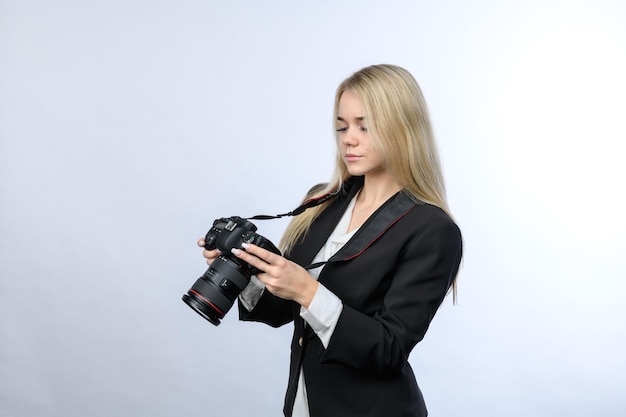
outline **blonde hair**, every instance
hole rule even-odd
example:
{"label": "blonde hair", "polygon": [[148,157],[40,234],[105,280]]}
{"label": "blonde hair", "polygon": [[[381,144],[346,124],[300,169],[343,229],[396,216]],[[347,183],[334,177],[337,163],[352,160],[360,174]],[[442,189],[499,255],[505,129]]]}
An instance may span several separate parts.
{"label": "blonde hair", "polygon": [[[398,66],[382,64],[366,67],[356,72],[341,83],[336,90],[333,118],[333,124],[337,120],[339,103],[342,95],[346,90],[354,91],[360,98],[364,107],[365,115],[370,133],[385,156],[386,168],[394,180],[414,198],[441,208],[450,215],[446,199],[444,182],[427,106],[418,84],[412,75],[406,70]],[[293,219],[282,238],[280,245],[284,251],[289,251],[297,241],[304,237],[313,221],[329,204],[328,202],[310,209]],[[305,198],[314,198],[339,189],[350,176],[337,146],[335,170],[330,182],[324,187],[314,188]],[[454,293],[457,286],[453,283]]]}

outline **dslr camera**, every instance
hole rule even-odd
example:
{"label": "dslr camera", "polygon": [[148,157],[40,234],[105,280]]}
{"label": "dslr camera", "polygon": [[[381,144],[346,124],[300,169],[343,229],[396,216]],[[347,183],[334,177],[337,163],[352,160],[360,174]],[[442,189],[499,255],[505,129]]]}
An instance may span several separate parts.
{"label": "dslr camera", "polygon": [[254,244],[274,253],[281,255],[280,251],[267,239],[256,233],[257,228],[252,222],[240,217],[234,216],[215,220],[212,227],[205,236],[205,246],[207,250],[219,249],[222,253],[210,265],[208,269],[194,284],[182,298],[185,303],[200,315],[216,326],[220,324],[220,321],[230,309],[241,292],[248,284],[252,275],[259,273],[258,269],[231,254],[231,249],[240,248],[243,243]]}

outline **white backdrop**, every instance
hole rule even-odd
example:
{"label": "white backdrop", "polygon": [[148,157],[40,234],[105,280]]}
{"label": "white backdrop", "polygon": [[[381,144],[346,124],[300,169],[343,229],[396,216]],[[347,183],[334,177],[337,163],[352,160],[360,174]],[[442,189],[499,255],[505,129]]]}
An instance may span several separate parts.
{"label": "white backdrop", "polygon": [[[353,71],[376,62],[405,66],[416,76],[429,103],[447,180],[450,204],[465,236],[465,260],[459,279],[459,305],[447,300],[411,359],[432,416],[622,416],[626,411],[625,311],[622,292],[626,289],[623,144],[626,137],[626,6],[619,0],[352,1],[339,2],[167,0],[86,1],[0,0],[0,417],[167,416],[280,416],[287,374],[290,326],[276,330],[262,325],[238,322],[233,310],[218,328],[196,316],[179,298],[206,268],[195,242],[219,216],[280,213],[294,208],[310,185],[329,179],[333,156],[332,103],[335,86]],[[261,234],[277,242],[287,221],[257,222]]]}

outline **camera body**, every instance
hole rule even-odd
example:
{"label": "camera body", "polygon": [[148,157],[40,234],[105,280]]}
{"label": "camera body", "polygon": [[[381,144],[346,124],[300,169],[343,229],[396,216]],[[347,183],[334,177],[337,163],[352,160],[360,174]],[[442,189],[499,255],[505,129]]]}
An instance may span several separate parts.
{"label": "camera body", "polygon": [[[213,226],[208,232],[205,237],[205,248],[208,250],[218,249],[224,254],[230,254],[233,248],[241,249],[243,243],[253,244],[280,255],[280,251],[268,240],[262,236],[256,233],[257,227],[251,222],[238,216],[233,216],[228,218],[221,218],[214,221]],[[234,258],[250,271],[251,276],[259,272],[259,271],[251,265],[236,258]]]}
{"label": "camera body", "polygon": [[235,248],[240,249],[243,243],[253,244],[272,252],[281,255],[280,251],[274,244],[264,237],[256,233],[257,228],[252,222],[237,216],[232,217],[216,219],[205,237],[205,249],[210,250],[218,249],[223,253],[213,261],[206,272],[198,279],[187,293],[182,297],[183,301],[199,314],[216,326],[220,324],[220,321],[230,309],[237,297],[248,284],[252,275],[260,271],[251,265],[232,255],[231,250]]}

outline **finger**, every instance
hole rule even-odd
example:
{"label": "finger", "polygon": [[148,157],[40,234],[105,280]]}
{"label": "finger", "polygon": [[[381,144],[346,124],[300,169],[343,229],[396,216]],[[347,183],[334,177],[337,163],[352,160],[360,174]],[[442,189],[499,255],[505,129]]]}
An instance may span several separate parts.
{"label": "finger", "polygon": [[197,245],[200,247],[204,247],[205,245],[205,240],[204,238],[200,238],[197,242]]}
{"label": "finger", "polygon": [[206,261],[207,265],[211,265],[217,258],[221,253],[220,251],[216,249],[217,250],[205,250],[203,251],[203,255],[206,259]]}
{"label": "finger", "polygon": [[232,248],[231,251],[234,255],[246,262],[250,265],[266,273],[266,268],[269,266],[268,263],[253,254],[246,251],[235,248]]}
{"label": "finger", "polygon": [[267,263],[271,264],[275,262],[279,256],[276,254],[260,247],[256,245],[252,244],[243,243],[242,246],[246,252],[250,253],[263,260]]}
{"label": "finger", "polygon": [[203,256],[206,258],[214,258],[218,257],[221,253],[222,252],[218,250],[220,249],[208,250],[205,249],[203,252]]}

